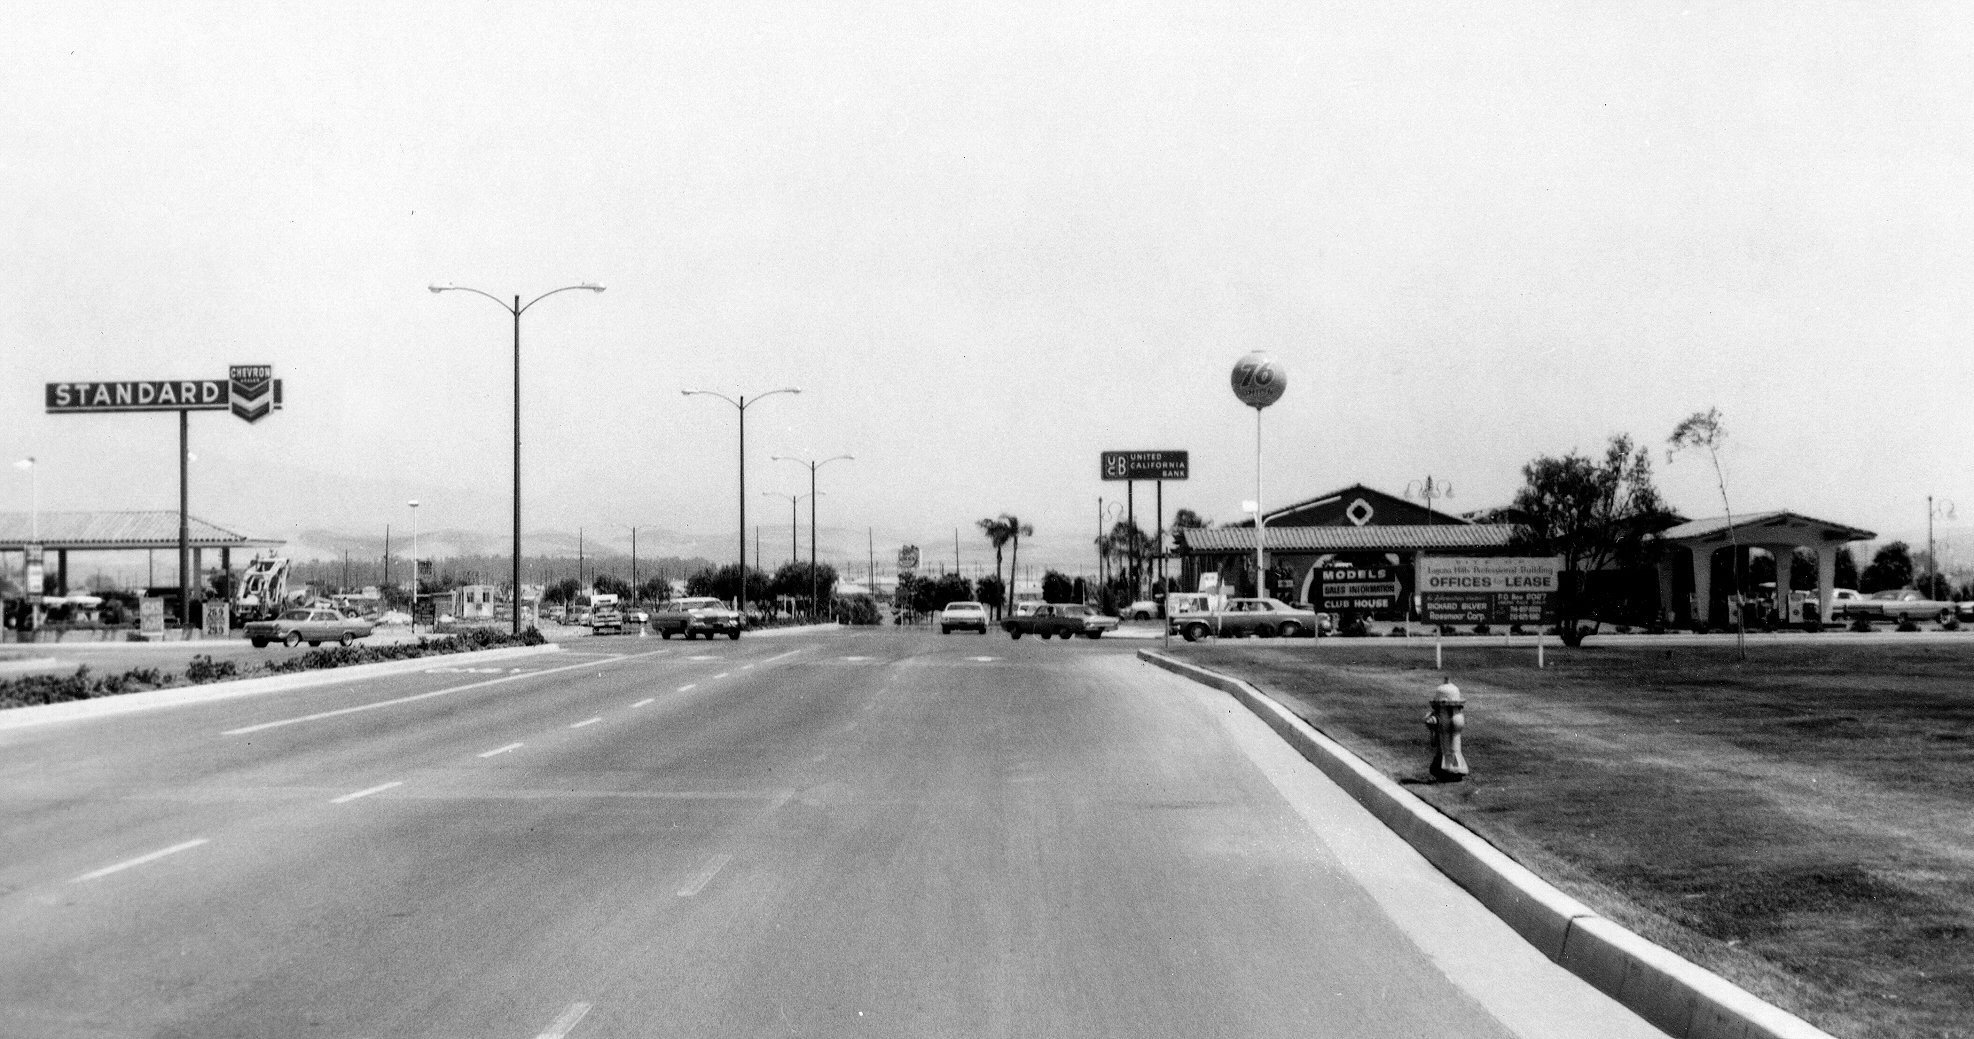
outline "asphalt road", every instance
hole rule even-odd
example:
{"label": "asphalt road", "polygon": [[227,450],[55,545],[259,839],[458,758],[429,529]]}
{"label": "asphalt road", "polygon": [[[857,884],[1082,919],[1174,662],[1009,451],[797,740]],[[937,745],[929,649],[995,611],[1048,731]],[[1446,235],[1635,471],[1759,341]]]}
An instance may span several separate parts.
{"label": "asphalt road", "polygon": [[643,640],[500,661],[481,670],[449,658],[418,674],[0,732],[0,1035],[201,1037],[1013,1036],[1651,1036],[1660,1034],[1542,958],[1392,837],[1230,699],[1135,661],[1130,646],[881,630],[709,643]]}

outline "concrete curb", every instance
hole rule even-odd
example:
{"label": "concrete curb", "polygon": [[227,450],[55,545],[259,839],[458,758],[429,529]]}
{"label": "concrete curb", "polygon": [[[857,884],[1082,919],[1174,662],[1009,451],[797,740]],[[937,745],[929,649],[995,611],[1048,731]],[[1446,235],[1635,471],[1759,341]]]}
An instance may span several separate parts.
{"label": "concrete curb", "polygon": [[1712,973],[1600,916],[1394,782],[1249,683],[1140,648],[1139,659],[1232,695],[1429,861],[1551,959],[1677,1039],[1834,1039],[1823,1031]]}
{"label": "concrete curb", "polygon": [[562,646],[554,643],[447,654],[223,682],[17,708],[0,711],[0,732],[63,722],[121,715],[156,709],[288,691],[404,673],[464,662],[476,664],[528,655],[562,652]]}

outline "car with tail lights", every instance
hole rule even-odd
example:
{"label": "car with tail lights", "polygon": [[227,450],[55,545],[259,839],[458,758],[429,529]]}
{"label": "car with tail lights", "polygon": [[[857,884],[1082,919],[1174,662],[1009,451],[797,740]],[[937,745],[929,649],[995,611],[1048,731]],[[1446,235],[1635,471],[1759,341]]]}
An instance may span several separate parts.
{"label": "car with tail lights", "polygon": [[720,599],[709,597],[687,597],[670,601],[653,613],[651,622],[654,629],[663,639],[679,633],[689,640],[701,637],[710,639],[722,634],[734,640],[739,639],[744,625],[741,615]]}

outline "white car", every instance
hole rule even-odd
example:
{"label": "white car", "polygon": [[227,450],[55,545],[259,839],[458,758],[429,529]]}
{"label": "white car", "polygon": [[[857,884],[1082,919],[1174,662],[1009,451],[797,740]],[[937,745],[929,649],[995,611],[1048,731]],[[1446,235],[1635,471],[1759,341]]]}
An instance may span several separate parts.
{"label": "white car", "polygon": [[985,635],[988,627],[988,616],[986,607],[980,602],[954,602],[947,605],[939,614],[939,624],[942,634],[950,634],[955,628],[970,629]]}
{"label": "white car", "polygon": [[1162,616],[1163,611],[1159,602],[1150,599],[1134,601],[1123,611],[1123,616],[1138,621],[1148,621]]}

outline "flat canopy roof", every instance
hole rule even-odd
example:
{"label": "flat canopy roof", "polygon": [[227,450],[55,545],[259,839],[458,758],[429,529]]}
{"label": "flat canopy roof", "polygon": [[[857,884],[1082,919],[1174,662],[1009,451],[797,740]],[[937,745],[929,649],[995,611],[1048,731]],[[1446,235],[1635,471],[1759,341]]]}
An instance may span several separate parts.
{"label": "flat canopy roof", "polygon": [[[50,550],[113,551],[177,548],[180,515],[174,510],[146,511],[74,512],[40,512],[38,516],[23,512],[0,512],[0,551],[21,551],[28,544],[37,543]],[[187,517],[190,548],[256,548],[282,546],[283,540],[258,538],[227,529],[193,515]]]}
{"label": "flat canopy roof", "polygon": [[[1447,523],[1427,525],[1291,526],[1266,528],[1266,548],[1272,552],[1322,553],[1364,551],[1433,551],[1507,548],[1515,528],[1510,524]],[[1172,532],[1180,543],[1181,553],[1252,553],[1256,547],[1254,527],[1232,527],[1180,529]]]}
{"label": "flat canopy roof", "polygon": [[[1877,535],[1871,531],[1809,517],[1786,510],[1775,510],[1735,516],[1731,526],[1736,537],[1758,545],[1762,536],[1774,537],[1779,534],[1791,534],[1831,543],[1874,539]],[[1727,517],[1721,516],[1690,521],[1659,532],[1653,537],[1666,541],[1692,542],[1727,541],[1730,527]]]}

